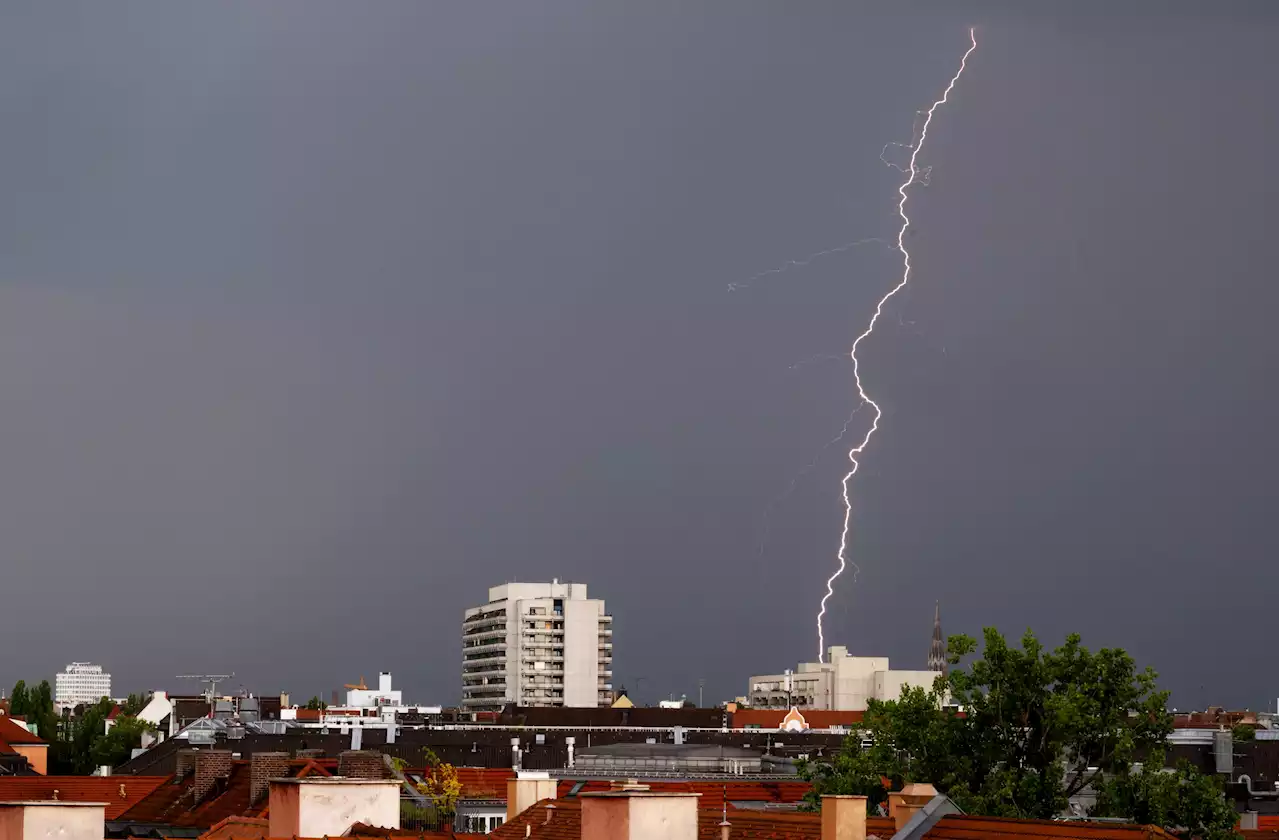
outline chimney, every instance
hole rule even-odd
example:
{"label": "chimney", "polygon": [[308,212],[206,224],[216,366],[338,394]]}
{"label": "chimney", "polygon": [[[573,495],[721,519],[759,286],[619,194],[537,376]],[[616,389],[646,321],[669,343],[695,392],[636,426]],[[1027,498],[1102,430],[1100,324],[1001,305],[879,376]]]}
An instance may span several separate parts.
{"label": "chimney", "polygon": [[517,737],[509,739],[512,750],[512,768],[519,772],[521,765],[521,760],[520,739]]}
{"label": "chimney", "polygon": [[506,821],[511,821],[516,816],[543,799],[556,799],[556,782],[546,771],[518,771],[516,778],[507,780],[507,800]]}
{"label": "chimney", "polygon": [[211,750],[196,753],[195,770],[195,779],[192,791],[195,803],[199,803],[204,800],[218,780],[229,778],[232,768],[232,752],[227,750]]}
{"label": "chimney", "polygon": [[274,779],[269,782],[268,831],[270,837],[339,837],[347,834],[354,823],[360,822],[392,832],[400,829],[400,781],[327,777],[310,777],[301,779]]}
{"label": "chimney", "polygon": [[867,797],[847,795],[823,795],[821,799],[821,840],[866,840]]}
{"label": "chimney", "polygon": [[356,779],[384,779],[385,764],[379,751],[346,750],[339,754],[338,776]]}
{"label": "chimney", "polygon": [[570,736],[565,738],[565,742],[567,750],[567,768],[572,769],[574,768],[574,749],[576,741],[574,737]]}
{"label": "chimney", "polygon": [[269,781],[274,778],[281,778],[289,775],[289,754],[284,752],[261,752],[252,754],[250,758],[250,805],[255,804],[269,792]]}
{"label": "chimney", "polygon": [[175,784],[179,783],[184,780],[187,775],[194,772],[198,750],[191,748],[184,748],[177,751],[175,758],[176,761],[174,779]]}
{"label": "chimney", "polygon": [[900,791],[889,793],[889,814],[894,819],[895,831],[901,831],[914,815],[919,810],[929,803],[937,795],[937,791],[931,784],[908,784]]}
{"label": "chimney", "polygon": [[696,840],[698,833],[698,793],[667,791],[657,792],[648,790],[646,786],[629,783],[621,789],[581,795],[581,840]]}
{"label": "chimney", "polygon": [[0,840],[42,840],[54,836],[60,840],[100,840],[105,834],[105,805],[100,803],[44,801],[46,802],[0,803]]}

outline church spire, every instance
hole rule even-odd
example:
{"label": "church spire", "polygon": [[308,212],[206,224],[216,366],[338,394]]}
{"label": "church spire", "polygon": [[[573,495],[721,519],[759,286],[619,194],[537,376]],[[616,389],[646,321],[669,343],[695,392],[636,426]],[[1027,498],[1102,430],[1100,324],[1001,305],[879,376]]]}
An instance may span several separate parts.
{"label": "church spire", "polygon": [[942,635],[940,619],[940,602],[935,602],[935,617],[932,638],[928,660],[928,671],[946,672],[946,662],[945,647]]}

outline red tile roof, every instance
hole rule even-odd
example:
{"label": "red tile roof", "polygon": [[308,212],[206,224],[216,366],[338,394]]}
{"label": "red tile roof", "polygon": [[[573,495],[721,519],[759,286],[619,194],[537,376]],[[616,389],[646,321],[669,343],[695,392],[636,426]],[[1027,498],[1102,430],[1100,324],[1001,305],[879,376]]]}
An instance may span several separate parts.
{"label": "red tile roof", "polygon": [[134,776],[122,777],[77,776],[0,776],[0,801],[52,801],[56,790],[58,800],[73,802],[106,802],[105,819],[112,820],[137,803],[166,781],[167,777]]}
{"label": "red tile roof", "polygon": [[[515,772],[509,768],[455,767],[458,779],[462,786],[462,799],[506,800],[507,795],[507,781],[515,778]],[[429,778],[431,774],[430,768],[419,768],[406,771],[412,776]]]}
{"label": "red tile roof", "polygon": [[242,837],[246,840],[256,840],[267,837],[269,830],[269,823],[268,819],[233,816],[226,818],[213,826],[207,831],[200,835],[200,840],[238,840]]}
{"label": "red tile roof", "polygon": [[[947,815],[926,834],[927,840],[1175,840],[1174,836],[1156,827],[1127,824],[1026,820]],[[526,826],[531,840],[581,840],[581,799],[542,800],[487,836],[493,840],[515,840],[526,837]],[[764,812],[732,809],[728,815],[733,840],[821,840],[821,815],[809,812]],[[710,808],[699,807],[698,840],[719,840],[722,814],[719,808]],[[896,831],[890,818],[867,817],[868,837],[890,838]],[[556,807],[548,812],[548,804]]]}
{"label": "red tile roof", "polygon": [[1066,821],[1033,820],[956,815],[949,815],[942,818],[926,835],[929,840],[1019,840],[1023,838],[1047,838],[1059,840],[1175,840],[1174,836],[1157,827],[1132,824]]}
{"label": "red tile roof", "polygon": [[[789,710],[779,709],[746,709],[740,708],[732,714],[732,728],[739,729],[753,727],[775,730],[781,728],[784,718],[789,714]],[[850,727],[863,721],[864,712],[859,711],[798,710],[810,729],[828,729],[834,726]]]}
{"label": "red tile roof", "polygon": [[[651,790],[701,793],[700,807],[720,808],[722,801],[792,804],[800,802],[812,786],[807,782],[738,781],[722,782],[675,781],[669,782],[655,781],[646,783]],[[610,790],[612,782],[605,780],[592,780],[584,783],[572,780],[561,780],[557,786],[557,796],[563,799],[579,784],[584,784],[578,793],[601,792]]]}
{"label": "red tile roof", "polygon": [[45,740],[32,733],[6,715],[0,715],[0,752],[11,752],[9,745],[39,745],[46,744]]}
{"label": "red tile roof", "polygon": [[[232,817],[260,817],[265,815],[268,802],[265,796],[255,803],[250,802],[251,771],[249,760],[236,760],[232,762],[231,774],[198,804],[193,804],[194,777],[190,774],[177,783],[161,784],[150,794],[119,816],[122,821],[183,827],[210,828]],[[298,778],[315,775],[331,776],[336,768],[336,759],[296,759],[291,761],[289,775]],[[165,777],[165,782],[173,782],[174,776]]]}

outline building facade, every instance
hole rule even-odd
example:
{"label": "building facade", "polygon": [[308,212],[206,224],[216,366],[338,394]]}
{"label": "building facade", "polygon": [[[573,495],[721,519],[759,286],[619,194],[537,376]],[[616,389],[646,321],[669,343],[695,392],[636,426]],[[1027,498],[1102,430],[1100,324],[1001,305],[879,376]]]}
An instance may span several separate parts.
{"label": "building facade", "polygon": [[903,685],[930,689],[939,672],[933,670],[913,671],[890,669],[888,657],[860,657],[849,654],[844,646],[828,647],[826,662],[799,663],[794,671],[751,677],[747,694],[750,706],[760,708],[791,708],[849,711],[865,711],[869,700],[895,700],[900,697]]}
{"label": "building facade", "polygon": [[83,703],[95,703],[104,697],[111,697],[111,675],[104,672],[102,666],[89,663],[73,662],[55,676],[55,704],[61,707],[68,707]]}
{"label": "building facade", "polygon": [[524,706],[594,707],[609,705],[612,700],[612,617],[606,613],[604,600],[588,598],[586,584],[553,582],[549,583],[509,583],[489,589],[488,603],[465,610],[463,628],[462,707],[473,710],[499,710],[509,702]]}

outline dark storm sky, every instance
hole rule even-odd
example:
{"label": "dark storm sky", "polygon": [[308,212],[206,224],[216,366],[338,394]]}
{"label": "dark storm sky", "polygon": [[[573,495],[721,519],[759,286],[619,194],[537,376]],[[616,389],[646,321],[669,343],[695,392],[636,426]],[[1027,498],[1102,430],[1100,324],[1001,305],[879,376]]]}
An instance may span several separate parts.
{"label": "dark storm sky", "polygon": [[1120,646],[1159,670],[1177,705],[1267,706],[1277,696],[1276,359],[1276,7],[1268,3],[923,5],[842,3],[8,3],[0,27],[0,639],[0,684],[48,677],[73,658],[105,663],[121,691],[179,686],[174,673],[234,670],[247,688],[307,695],[389,668],[415,701],[457,701],[460,612],[505,579],[585,580],[617,617],[616,684],[642,681],[642,700],[708,687],[708,700],[740,694],[749,675],[814,657],[816,604],[835,561],[843,449],[831,447],[780,504],[769,506],[840,427],[851,407],[851,370],[839,361],[795,362],[844,351],[900,268],[886,249],[864,245],[728,293],[726,286],[816,251],[892,231],[897,174],[876,160],[884,142],[909,140],[914,113],[938,96],[977,24],[979,48],[924,150],[933,183],[912,193],[914,278],[863,352],[865,383],[887,412],[856,482],[852,554],[863,572],[838,584],[827,638],[905,668],[923,668],[936,598],[948,632],[1032,628],[1050,643],[1079,630],[1090,646]]}

